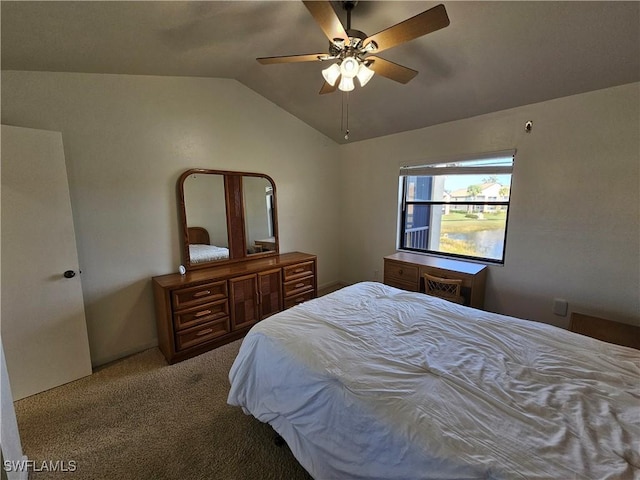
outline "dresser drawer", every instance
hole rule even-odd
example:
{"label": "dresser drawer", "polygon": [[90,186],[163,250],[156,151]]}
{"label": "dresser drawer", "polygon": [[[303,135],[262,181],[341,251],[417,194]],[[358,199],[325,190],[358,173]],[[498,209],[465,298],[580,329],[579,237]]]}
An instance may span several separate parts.
{"label": "dresser drawer", "polygon": [[206,323],[183,331],[177,332],[176,337],[176,351],[184,350],[216,338],[230,332],[230,322],[228,316],[215,321]]}
{"label": "dresser drawer", "polygon": [[290,282],[284,283],[284,295],[285,299],[289,297],[295,296],[305,292],[313,290],[314,282],[314,277],[307,277],[296,280]]}
{"label": "dresser drawer", "polygon": [[220,281],[187,288],[175,290],[172,293],[173,308],[176,309],[188,308],[193,306],[211,302],[218,300],[227,298],[228,294],[226,281]]}
{"label": "dresser drawer", "polygon": [[283,269],[283,281],[286,282],[308,276],[313,276],[315,272],[314,269],[314,262],[305,262],[285,267]]}
{"label": "dresser drawer", "polygon": [[294,296],[287,298],[285,298],[284,303],[284,308],[287,309],[304,302],[310,300],[314,298],[314,294],[313,290],[308,292],[304,293]]}
{"label": "dresser drawer", "polygon": [[227,298],[215,302],[201,305],[188,309],[179,312],[174,314],[174,325],[176,330],[181,330],[195,326],[204,323],[220,319],[229,315],[229,307]]}

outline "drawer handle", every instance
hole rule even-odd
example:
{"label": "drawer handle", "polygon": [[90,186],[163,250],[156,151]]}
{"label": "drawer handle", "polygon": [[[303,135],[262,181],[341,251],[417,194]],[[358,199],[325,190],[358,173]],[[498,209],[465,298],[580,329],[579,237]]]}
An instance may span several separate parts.
{"label": "drawer handle", "polygon": [[403,270],[401,268],[399,271],[400,276],[401,275],[403,274]]}
{"label": "drawer handle", "polygon": [[204,296],[212,294],[210,290],[206,290],[204,291],[198,292],[193,295],[193,298],[198,298]]}
{"label": "drawer handle", "polygon": [[204,310],[206,311],[201,311],[195,314],[194,316],[196,317],[200,317],[208,315],[212,313],[212,311],[210,310]]}
{"label": "drawer handle", "polygon": [[305,270],[304,267],[300,267],[302,268],[298,268],[294,270],[294,273],[300,273],[304,271]]}
{"label": "drawer handle", "polygon": [[305,285],[306,284],[302,282],[297,284],[296,283],[295,288],[297,288],[304,287]]}
{"label": "drawer handle", "polygon": [[212,328],[208,328],[208,329],[201,331],[196,334],[197,337],[209,334],[213,332],[213,330]]}

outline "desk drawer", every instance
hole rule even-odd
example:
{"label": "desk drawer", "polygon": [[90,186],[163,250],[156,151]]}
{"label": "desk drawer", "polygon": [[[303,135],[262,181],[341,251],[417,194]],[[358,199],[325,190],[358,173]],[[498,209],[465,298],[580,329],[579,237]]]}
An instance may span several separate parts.
{"label": "desk drawer", "polygon": [[415,285],[416,290],[419,284],[419,270],[418,266],[397,262],[389,261],[385,261],[384,270],[385,284],[388,280],[395,283],[407,285]]}
{"label": "desk drawer", "polygon": [[314,262],[304,262],[297,264],[293,265],[283,268],[283,281],[286,282],[301,278],[309,276],[313,276],[315,272],[314,267]]}
{"label": "desk drawer", "polygon": [[206,342],[230,332],[230,325],[229,316],[218,320],[197,326],[196,327],[181,331],[176,333],[176,351],[187,349]]}
{"label": "desk drawer", "polygon": [[228,294],[226,281],[221,281],[180,289],[172,291],[172,296],[173,308],[176,310],[186,308],[227,298]]}
{"label": "desk drawer", "polygon": [[215,302],[201,305],[189,309],[183,310],[174,314],[174,325],[176,330],[181,330],[195,326],[204,323],[220,319],[229,315],[229,307],[227,298]]}

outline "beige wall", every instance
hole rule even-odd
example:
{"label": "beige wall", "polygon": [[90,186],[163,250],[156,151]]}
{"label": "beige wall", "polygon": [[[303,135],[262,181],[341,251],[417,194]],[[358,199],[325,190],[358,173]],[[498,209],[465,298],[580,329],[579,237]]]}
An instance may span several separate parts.
{"label": "beige wall", "polygon": [[[340,148],[343,159],[342,281],[351,282],[382,276],[382,257],[395,251],[397,222],[398,166],[404,162],[429,161],[457,155],[517,148],[512,187],[505,266],[490,267],[485,305],[489,310],[567,327],[568,317],[556,317],[552,312],[553,298],[560,297],[569,301],[569,310],[595,314],[630,323],[640,323],[640,84],[630,84],[485,115],[414,131],[351,144]],[[523,127],[528,119],[533,121],[533,132],[526,134]]]}
{"label": "beige wall", "polygon": [[[640,279],[639,223],[639,83],[536,104],[405,133],[339,146],[234,80],[25,72],[2,72],[2,123],[58,131],[63,134],[83,281],[83,287],[93,364],[97,365],[156,344],[150,276],[175,271],[181,259],[174,185],[181,171],[193,167],[262,172],[273,177],[277,186],[281,251],[301,250],[319,255],[319,285],[382,278],[382,257],[395,251],[399,164],[463,154],[517,148],[505,266],[490,268],[486,304],[489,310],[566,326],[569,317],[556,317],[551,312],[553,297],[567,298],[571,309],[638,324]],[[534,121],[533,133],[524,134],[524,122]]]}
{"label": "beige wall", "polygon": [[332,141],[237,82],[223,79],[22,72],[2,72],[2,123],[62,132],[77,236],[92,361],[98,365],[157,344],[150,276],[174,272],[181,261],[176,203],[176,180],[182,171],[195,167],[267,173],[276,182],[279,208],[280,244],[282,252],[297,250],[318,254],[319,286],[339,279],[339,247],[335,234],[338,228],[337,146]]}

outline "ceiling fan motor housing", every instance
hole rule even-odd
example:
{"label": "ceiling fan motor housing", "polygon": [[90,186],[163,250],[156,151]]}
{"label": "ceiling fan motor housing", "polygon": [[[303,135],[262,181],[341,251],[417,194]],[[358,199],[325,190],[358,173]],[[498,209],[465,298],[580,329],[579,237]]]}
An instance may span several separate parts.
{"label": "ceiling fan motor housing", "polygon": [[349,45],[345,47],[343,39],[336,39],[332,42],[330,42],[329,49],[330,56],[344,58],[350,56],[359,57],[362,61],[362,57],[366,54],[373,52],[378,48],[374,41],[365,46],[363,42],[368,38],[367,34],[361,31],[353,29],[348,29],[346,32],[349,38]]}

